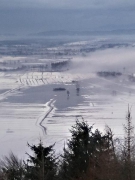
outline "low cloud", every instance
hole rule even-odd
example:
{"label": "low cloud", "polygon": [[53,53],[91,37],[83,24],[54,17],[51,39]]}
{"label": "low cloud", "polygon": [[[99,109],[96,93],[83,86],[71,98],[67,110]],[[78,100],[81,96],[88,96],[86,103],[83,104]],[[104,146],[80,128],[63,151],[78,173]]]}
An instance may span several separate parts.
{"label": "low cloud", "polygon": [[135,47],[130,47],[128,48],[118,48],[108,49],[91,53],[85,57],[77,57],[73,59],[73,67],[77,67],[73,71],[83,72],[86,73],[100,71],[118,71],[122,72],[124,68],[125,70],[126,68],[126,72],[130,73],[134,73],[135,71],[134,66],[135,68]]}

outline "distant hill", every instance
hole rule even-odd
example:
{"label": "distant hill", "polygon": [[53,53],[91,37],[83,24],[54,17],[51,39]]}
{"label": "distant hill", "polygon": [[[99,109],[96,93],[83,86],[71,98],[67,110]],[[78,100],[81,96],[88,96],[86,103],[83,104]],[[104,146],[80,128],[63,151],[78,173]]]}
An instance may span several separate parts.
{"label": "distant hill", "polygon": [[113,34],[135,34],[135,29],[115,29],[117,30],[102,31],[98,30],[100,31],[75,31],[61,30],[49,31],[45,31],[33,34],[29,34],[31,35],[40,36],[83,36],[94,35],[98,35]]}

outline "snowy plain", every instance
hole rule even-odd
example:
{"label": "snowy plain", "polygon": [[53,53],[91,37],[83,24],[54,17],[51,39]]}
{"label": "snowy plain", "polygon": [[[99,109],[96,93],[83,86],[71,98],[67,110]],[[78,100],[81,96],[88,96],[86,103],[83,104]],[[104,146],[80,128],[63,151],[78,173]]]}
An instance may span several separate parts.
{"label": "snowy plain", "polygon": [[[0,72],[0,144],[1,148],[0,155],[8,155],[11,150],[21,157],[26,158],[26,152],[31,153],[26,143],[33,144],[38,143],[40,138],[44,143],[46,145],[55,144],[56,152],[58,153],[62,152],[63,146],[71,136],[69,130],[76,120],[82,120],[82,118],[87,121],[89,125],[93,125],[93,129],[97,128],[103,132],[105,128],[105,124],[109,126],[117,137],[123,138],[124,136],[123,124],[126,124],[126,116],[128,105],[131,107],[132,119],[133,126],[135,123],[135,83],[134,78],[135,68],[135,51],[134,42],[130,42],[127,44],[116,45],[110,48],[107,45],[111,43],[105,40],[103,41],[91,43],[86,41],[64,44],[63,46],[51,48],[51,52],[58,50],[63,52],[63,48],[69,51],[73,49],[75,50],[71,60],[70,66],[65,71],[40,71],[30,68],[26,70],[18,70],[12,71],[8,70]],[[24,58],[20,57],[0,56],[0,62],[6,61],[6,66],[8,63],[8,67],[13,66],[12,62],[18,61],[20,62],[27,61],[27,57]],[[97,71],[111,71],[120,72],[123,74],[118,77],[101,77],[97,75]],[[84,52],[80,53],[80,48],[88,49],[96,46],[97,50],[88,53]],[[53,91],[57,86],[57,88],[61,87],[65,88],[65,91]],[[34,63],[42,62],[40,58]],[[27,62],[33,62],[33,58]],[[133,77],[131,82],[129,76]],[[79,91],[77,91],[77,84],[79,87]],[[67,91],[69,91],[70,95],[67,95]],[[104,48],[98,48],[105,45]],[[51,58],[54,62],[55,58]]]}

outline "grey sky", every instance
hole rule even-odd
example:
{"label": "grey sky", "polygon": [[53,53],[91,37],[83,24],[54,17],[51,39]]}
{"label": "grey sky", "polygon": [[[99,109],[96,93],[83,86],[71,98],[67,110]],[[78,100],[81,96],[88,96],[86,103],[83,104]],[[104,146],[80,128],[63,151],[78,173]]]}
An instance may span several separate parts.
{"label": "grey sky", "polygon": [[116,7],[120,7],[120,8],[125,6],[126,7],[135,6],[135,1],[133,0],[98,0],[63,0],[11,0],[1,0],[0,3],[0,7],[8,7],[12,8],[13,7],[36,7],[53,8],[75,9],[96,8],[107,8],[111,7],[112,8]]}
{"label": "grey sky", "polygon": [[131,29],[135,28],[135,19],[134,21],[135,13],[135,1],[133,0],[74,0],[0,0],[0,33],[31,33],[52,30],[61,30],[59,29],[68,30],[100,30],[123,29]]}

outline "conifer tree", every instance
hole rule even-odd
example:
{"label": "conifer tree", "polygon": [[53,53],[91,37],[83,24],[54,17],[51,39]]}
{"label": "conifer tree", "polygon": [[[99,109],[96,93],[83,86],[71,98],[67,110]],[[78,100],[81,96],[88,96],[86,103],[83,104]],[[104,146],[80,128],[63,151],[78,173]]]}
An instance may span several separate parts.
{"label": "conifer tree", "polygon": [[26,164],[26,179],[33,180],[51,180],[55,179],[57,169],[57,165],[55,156],[54,155],[54,151],[53,149],[54,145],[48,146],[49,147],[44,147],[41,141],[40,142],[36,147],[36,145],[32,145],[32,146],[28,144],[28,145],[33,152],[34,154],[34,156],[27,154],[29,157],[28,161],[27,159],[28,164]]}
{"label": "conifer tree", "polygon": [[76,180],[81,180],[89,176],[90,179],[92,179],[91,176],[95,177],[95,179],[100,179],[99,176],[101,177],[101,174],[104,175],[103,170],[103,166],[105,165],[107,166],[113,158],[114,160],[114,149],[112,141],[112,135],[109,130],[104,136],[99,130],[94,131],[96,132],[92,132],[93,127],[88,125],[84,120],[81,123],[77,120],[75,125],[74,125],[70,131],[71,133],[71,139],[68,141],[66,150],[64,147],[64,153],[59,175],[60,175],[61,179],[68,180],[72,179]]}
{"label": "conifer tree", "polygon": [[134,137],[134,126],[133,128],[132,124],[131,109],[129,107],[128,105],[128,111],[126,117],[126,125],[124,125],[125,135],[124,144],[122,154],[123,152],[123,170],[122,168],[124,177],[127,180],[131,180],[135,179],[135,172],[134,174],[135,169],[135,165],[134,165],[135,163],[133,162],[135,158],[135,153],[134,155],[135,150]]}
{"label": "conifer tree", "polygon": [[86,172],[89,162],[89,158],[88,147],[90,134],[92,134],[92,125],[91,127],[85,122],[84,121],[80,122],[77,120],[75,125],[73,126],[72,127],[70,131],[71,133],[71,139],[68,141],[67,146],[69,148],[65,149],[64,147],[64,155],[62,156],[63,160],[61,165],[60,174],[61,178],[65,180],[68,179],[68,180],[74,177],[77,178],[81,176],[82,174]]}

